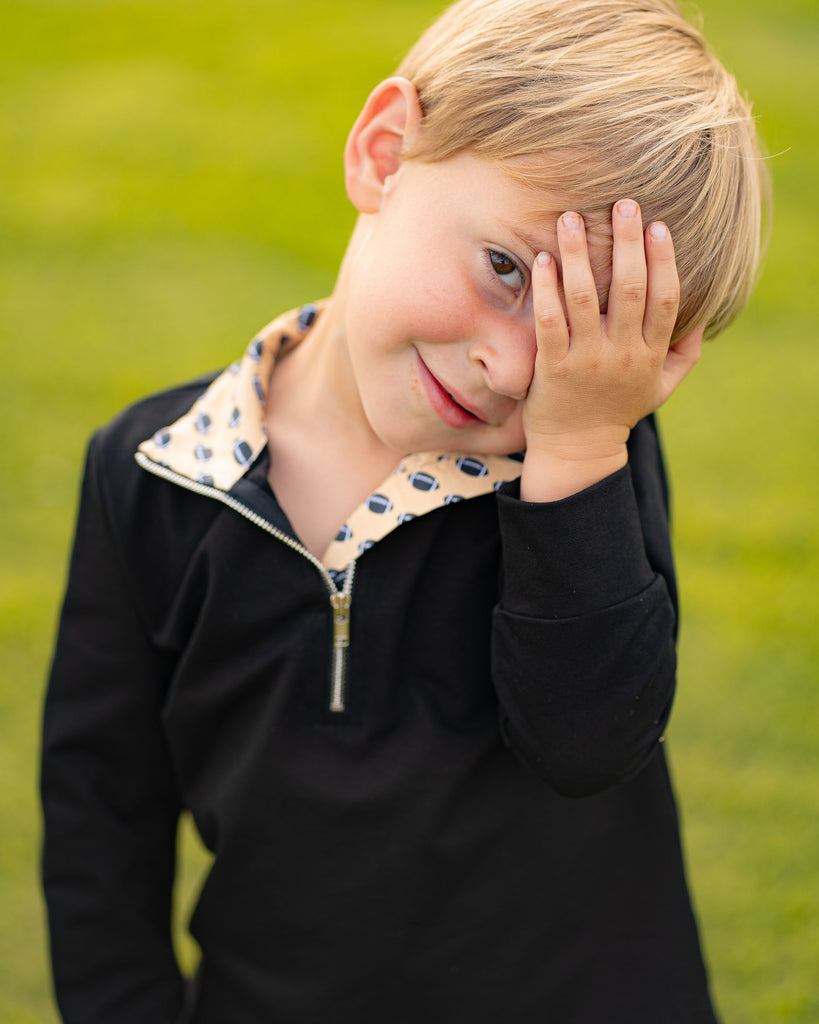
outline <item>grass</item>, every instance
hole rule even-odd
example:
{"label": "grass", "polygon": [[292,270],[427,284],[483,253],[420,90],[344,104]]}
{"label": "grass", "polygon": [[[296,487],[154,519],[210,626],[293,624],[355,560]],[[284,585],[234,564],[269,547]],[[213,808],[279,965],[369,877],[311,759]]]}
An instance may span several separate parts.
{"label": "grass", "polygon": [[[0,1019],[20,1024],[54,1024],[37,875],[36,759],[42,690],[64,574],[83,447],[91,430],[140,394],[224,363],[275,312],[328,291],[352,221],[341,183],[340,154],[347,128],[372,84],[389,73],[403,50],[438,9],[431,0],[276,3],[246,0],[189,4],[142,0],[5,0],[0,53],[0,299],[4,332],[0,342],[0,466],[6,497],[0,505],[0,734]],[[818,532],[819,369],[815,183],[819,169],[813,105],[819,25],[813,1],[704,0],[705,26],[717,50],[755,98],[761,128],[773,157],[777,196],[776,224],[766,274],[747,314],[708,351],[689,382],[663,412],[662,423],[674,481],[676,542],[683,603],[680,685],[669,743],[681,802],[689,866],[718,1002],[727,1024],[819,1020],[819,723]],[[203,860],[186,828],[179,919],[192,899]],[[190,964],[195,951],[180,934],[182,957]]]}

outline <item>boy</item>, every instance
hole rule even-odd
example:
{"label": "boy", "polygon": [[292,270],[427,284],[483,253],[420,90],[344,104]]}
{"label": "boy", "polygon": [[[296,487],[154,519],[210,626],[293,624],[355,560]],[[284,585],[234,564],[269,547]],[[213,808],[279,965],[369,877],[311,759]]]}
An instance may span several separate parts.
{"label": "boy", "polygon": [[[749,112],[728,76],[666,0],[461,0],[417,43],[395,76],[373,90],[344,150],[347,193],[360,213],[331,299],[275,320],[227,372],[153,397],[127,411],[92,441],[70,577],[45,714],[43,785],[46,826],[44,868],[58,999],[66,1022],[493,1022],[696,1024],[715,1021],[684,880],[676,818],[661,745],[674,687],[675,592],[662,465],[651,416],[697,361],[703,336],[717,333],[741,308],[757,271],[762,177]],[[215,858],[191,925],[203,959],[191,985],[181,979],[168,935],[176,822],[186,807]]]}

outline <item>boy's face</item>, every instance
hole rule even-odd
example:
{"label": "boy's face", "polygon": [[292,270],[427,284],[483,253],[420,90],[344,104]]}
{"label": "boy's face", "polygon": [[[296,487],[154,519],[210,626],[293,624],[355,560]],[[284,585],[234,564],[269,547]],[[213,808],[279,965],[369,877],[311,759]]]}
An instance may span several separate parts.
{"label": "boy's face", "polygon": [[545,250],[559,258],[556,237],[556,201],[511,178],[494,162],[463,153],[436,164],[405,161],[385,184],[379,210],[361,217],[351,250],[345,308],[347,344],[357,388],[370,426],[384,443],[401,452],[456,449],[485,454],[503,454],[523,450],[522,405],[533,376],[537,348],[529,272],[538,251]]}

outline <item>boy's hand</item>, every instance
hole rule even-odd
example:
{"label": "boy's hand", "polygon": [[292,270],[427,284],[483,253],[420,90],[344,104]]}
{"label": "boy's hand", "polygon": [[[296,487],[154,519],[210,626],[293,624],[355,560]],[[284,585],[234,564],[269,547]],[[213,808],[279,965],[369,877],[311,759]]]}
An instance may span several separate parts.
{"label": "boy's hand", "polygon": [[590,264],[583,221],[577,214],[563,213],[557,228],[566,311],[561,304],[556,261],[548,254],[540,254],[531,273],[538,346],[533,379],[524,405],[523,424],[527,445],[520,496],[531,501],[558,500],[590,485],[627,464],[626,442],[633,426],[667,399],[698,360],[704,331],[700,327],[668,349],[679,304],[679,284],[672,241],[665,224],[652,224],[644,234],[638,205],[630,200],[617,202],[612,213],[613,242],[612,279],[606,315],[600,315],[597,291]]}

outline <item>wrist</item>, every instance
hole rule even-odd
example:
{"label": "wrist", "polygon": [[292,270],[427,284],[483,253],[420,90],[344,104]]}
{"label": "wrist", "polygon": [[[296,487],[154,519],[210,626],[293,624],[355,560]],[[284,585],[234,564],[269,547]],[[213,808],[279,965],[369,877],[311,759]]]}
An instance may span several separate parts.
{"label": "wrist", "polygon": [[544,502],[557,501],[580,492],[619,471],[627,464],[628,456],[625,442],[614,450],[599,454],[585,454],[581,452],[556,452],[549,449],[527,448],[523,464],[520,483],[520,496],[522,500],[533,502]]}

